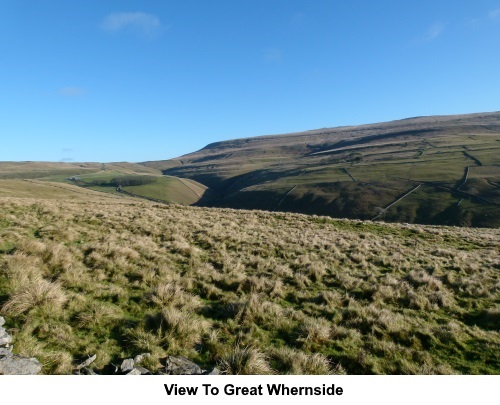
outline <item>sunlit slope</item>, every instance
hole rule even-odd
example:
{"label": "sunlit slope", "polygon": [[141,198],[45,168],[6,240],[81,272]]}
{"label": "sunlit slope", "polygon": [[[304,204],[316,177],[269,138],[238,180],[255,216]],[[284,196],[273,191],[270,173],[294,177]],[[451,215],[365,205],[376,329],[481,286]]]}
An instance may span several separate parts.
{"label": "sunlit slope", "polygon": [[101,169],[101,164],[95,163],[69,163],[47,162],[0,162],[0,179],[36,179],[51,176],[60,176],[65,177],[82,173],[90,173],[98,171]]}
{"label": "sunlit slope", "polygon": [[163,169],[163,173],[194,179],[218,192],[217,198],[203,202],[208,205],[312,213],[340,217],[435,224],[466,225],[495,227],[500,225],[500,112],[454,116],[423,117],[378,124],[318,130],[286,135],[257,137],[214,143],[197,152],[164,162],[145,162],[145,166]]}
{"label": "sunlit slope", "polygon": [[207,187],[189,179],[182,179],[171,176],[158,175],[154,176],[148,175],[131,175],[112,170],[114,171],[95,173],[80,176],[73,182],[87,188],[98,191],[115,194],[125,194],[157,200],[161,202],[174,203],[186,205],[194,204],[200,200],[207,191]]}
{"label": "sunlit slope", "polygon": [[0,197],[0,310],[14,336],[14,352],[40,359],[44,372],[68,374],[90,354],[96,354],[95,369],[106,373],[105,366],[145,352],[151,353],[147,369],[160,370],[160,360],[169,354],[186,356],[207,369],[217,366],[227,373],[327,374],[332,373],[367,374],[496,374],[500,373],[498,284],[499,230],[372,223],[297,214],[166,205],[137,199],[126,199],[102,193],[92,193],[107,196],[97,201],[44,198],[34,199]]}
{"label": "sunlit slope", "polygon": [[[207,191],[207,187],[189,179],[181,179],[171,176],[163,176],[159,170],[141,165],[127,162],[109,163],[76,163],[72,164],[43,162],[0,162],[0,179],[13,179],[38,180],[37,186],[33,181],[26,183],[11,183],[8,190],[5,182],[5,192],[14,195],[19,191],[24,196],[29,196],[31,192],[35,196],[52,191],[57,199],[62,195],[52,186],[44,188],[41,182],[58,182],[66,185],[79,186],[80,193],[84,189],[124,196],[155,199],[161,202],[189,205],[197,203]],[[119,184],[121,189],[117,190]]]}
{"label": "sunlit slope", "polygon": [[63,180],[67,177],[95,173],[99,173],[103,171],[115,171],[126,174],[149,175],[159,175],[161,172],[153,168],[142,165],[127,162],[107,163],[106,164],[94,162],[73,163],[61,162],[43,162],[25,161],[23,162],[0,162],[0,179],[10,179],[19,178],[24,179]]}
{"label": "sunlit slope", "polygon": [[93,202],[113,200],[113,201],[122,200],[132,200],[127,196],[118,196],[101,193],[91,190],[79,187],[74,185],[57,182],[52,182],[29,179],[24,180],[14,179],[4,180],[0,179],[0,198],[44,199],[53,200],[65,200],[69,201],[73,200]]}
{"label": "sunlit slope", "polygon": [[207,190],[207,187],[200,184],[195,181],[188,179],[182,179],[171,176],[164,176],[156,178],[154,183],[143,185],[121,187],[123,190],[138,195],[159,200],[186,205],[194,204],[200,200]]}

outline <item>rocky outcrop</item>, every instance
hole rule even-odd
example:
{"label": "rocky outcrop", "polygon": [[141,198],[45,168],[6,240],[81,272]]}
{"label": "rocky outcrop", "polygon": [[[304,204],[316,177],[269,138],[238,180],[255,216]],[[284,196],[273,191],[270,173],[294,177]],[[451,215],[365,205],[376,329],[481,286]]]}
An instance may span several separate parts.
{"label": "rocky outcrop", "polygon": [[12,342],[12,338],[3,327],[3,326],[5,323],[5,321],[3,317],[0,317],[0,347],[8,347],[11,342]]}
{"label": "rocky outcrop", "polygon": [[134,365],[135,363],[133,359],[129,358],[124,360],[123,361],[120,367],[120,371],[125,374],[127,374],[134,369]]}
{"label": "rocky outcrop", "polygon": [[39,361],[35,358],[27,358],[22,356],[16,355],[9,355],[11,356],[0,357],[0,375],[32,375],[37,374],[41,371],[42,367]]}
{"label": "rocky outcrop", "polygon": [[0,375],[31,375],[40,373],[42,366],[36,358],[29,358],[18,355],[12,353],[12,345],[11,347],[12,338],[3,326],[5,323],[4,317],[0,317]]}
{"label": "rocky outcrop", "polygon": [[198,365],[184,357],[180,357],[168,356],[165,361],[165,374],[170,375],[199,375],[203,374],[203,371]]}
{"label": "rocky outcrop", "polygon": [[165,365],[161,369],[151,370],[138,364],[150,356],[149,352],[137,355],[133,358],[127,358],[122,360],[119,366],[112,364],[105,367],[101,370],[92,370],[91,365],[96,358],[96,355],[91,356],[75,368],[75,374],[84,375],[108,374],[129,375],[218,375],[222,373],[216,368],[209,370],[203,370],[195,363],[185,357],[169,356],[163,360]]}
{"label": "rocky outcrop", "polygon": [[76,367],[76,370],[81,370],[86,368],[96,360],[97,356],[97,355],[93,354],[95,355],[90,356],[84,361]]}

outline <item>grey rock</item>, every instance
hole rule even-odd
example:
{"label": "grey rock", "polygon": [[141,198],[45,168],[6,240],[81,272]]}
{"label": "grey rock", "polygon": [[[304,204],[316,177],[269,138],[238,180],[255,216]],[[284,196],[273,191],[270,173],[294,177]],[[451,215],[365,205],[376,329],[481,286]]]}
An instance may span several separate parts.
{"label": "grey rock", "polygon": [[148,375],[152,374],[151,371],[143,367],[139,366],[135,366],[134,369],[139,371],[141,375]]}
{"label": "grey rock", "polygon": [[5,319],[4,318],[0,316],[0,327],[4,325],[5,323]]}
{"label": "grey rock", "polygon": [[207,371],[203,374],[208,375],[220,375],[222,374],[220,370],[216,367],[215,366],[212,370],[208,371]]}
{"label": "grey rock", "polygon": [[33,358],[28,358],[17,355],[12,355],[12,356],[0,358],[0,375],[33,375],[37,374],[41,371],[42,367],[40,363],[37,359]]}
{"label": "grey rock", "polygon": [[12,337],[8,334],[6,332],[3,328],[0,328],[0,347],[4,346],[8,346],[12,341]]}
{"label": "grey rock", "polygon": [[128,375],[141,375],[141,371],[138,369],[137,368],[133,368],[132,370],[125,374]]}
{"label": "grey rock", "polygon": [[83,367],[80,371],[79,369],[79,374],[84,375],[97,375],[91,368],[87,367]]}
{"label": "grey rock", "polygon": [[120,371],[123,373],[126,373],[132,371],[134,368],[134,360],[129,358],[124,360],[123,361],[120,367]]}
{"label": "grey rock", "polygon": [[87,359],[76,367],[77,370],[80,370],[86,367],[87,367],[95,361],[97,356],[94,354]]}
{"label": "grey rock", "polygon": [[7,333],[6,329],[1,326],[4,322],[4,320],[1,316],[0,318],[1,319],[0,326],[0,347],[8,347],[9,345],[12,341],[12,337]]}
{"label": "grey rock", "polygon": [[203,373],[202,369],[198,365],[184,357],[180,357],[169,356],[166,360],[165,372],[170,375],[199,375]]}
{"label": "grey rock", "polygon": [[13,355],[11,351],[9,349],[5,348],[0,348],[0,358],[3,357],[11,357]]}
{"label": "grey rock", "polygon": [[146,358],[148,358],[152,355],[149,353],[141,353],[143,354],[136,355],[133,360],[135,364],[137,364],[141,362]]}

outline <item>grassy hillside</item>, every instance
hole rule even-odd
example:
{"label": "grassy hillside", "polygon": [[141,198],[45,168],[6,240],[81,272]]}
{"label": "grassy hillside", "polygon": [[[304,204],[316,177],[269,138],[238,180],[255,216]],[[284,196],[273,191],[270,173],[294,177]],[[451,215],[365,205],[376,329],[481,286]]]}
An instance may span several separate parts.
{"label": "grassy hillside", "polygon": [[114,196],[97,192],[70,184],[63,183],[26,179],[24,180],[0,180],[0,198],[7,197],[12,197],[32,199],[38,199],[36,198],[70,201],[74,200],[87,201],[98,201],[111,199],[115,200],[119,198],[126,200],[131,200],[124,195]]}
{"label": "grassy hillside", "polygon": [[107,171],[116,171],[123,174],[152,175],[161,175],[160,171],[156,169],[142,165],[127,162],[107,163],[77,163],[55,162],[40,162],[26,161],[24,162],[0,162],[0,179],[27,179],[62,180],[66,177],[78,175],[88,175],[92,173],[97,174]]}
{"label": "grassy hillside", "polygon": [[36,179],[55,176],[58,176],[62,178],[83,173],[89,173],[98,172],[101,168],[102,165],[97,163],[65,163],[43,162],[0,162],[0,179]]}
{"label": "grassy hillside", "polygon": [[[159,175],[155,176],[145,175],[147,176],[129,175],[114,171],[92,174],[79,176],[79,180],[75,181],[74,183],[93,190],[109,193],[118,194],[125,192],[131,195],[139,197],[149,198],[168,203],[174,203],[186,205],[194,204],[200,200],[207,191],[207,187],[189,179],[181,179],[176,177]],[[120,187],[119,191],[116,190],[119,185]]]}
{"label": "grassy hillside", "polygon": [[[41,359],[45,373],[70,373],[74,364],[89,354],[97,353],[96,367],[143,352],[153,353],[147,367],[156,368],[162,356],[181,354],[203,365],[217,365],[229,373],[281,373],[304,374],[348,373],[441,373],[496,374],[500,373],[499,230],[382,224],[296,214],[162,205],[51,183],[31,183],[38,199],[6,197],[16,184],[4,181],[0,185],[0,314],[5,317],[17,352]],[[41,188],[66,187],[67,198],[55,199],[55,194]]]}
{"label": "grassy hillside", "polygon": [[[126,162],[112,163],[84,163],[80,164],[40,162],[0,162],[0,184],[2,179],[12,179],[9,187],[4,180],[4,195],[9,195],[8,188],[13,189],[9,192],[14,195],[13,191],[23,193],[23,196],[36,196],[41,190],[41,182],[56,182],[68,185],[75,185],[90,190],[118,195],[124,195],[147,198],[155,199],[163,202],[189,205],[197,203],[207,192],[207,187],[189,179],[180,179],[173,176],[163,176],[159,170],[141,165]],[[23,183],[13,181],[17,179],[22,179],[29,182]],[[53,185],[44,191],[50,190],[57,193]],[[121,193],[115,190],[120,183]],[[36,179],[38,186],[33,186]],[[0,185],[0,196],[2,194],[2,190]]]}
{"label": "grassy hillside", "polygon": [[145,166],[162,170],[166,174],[194,179],[217,192],[212,200],[202,199],[202,205],[241,208],[246,208],[328,215],[338,217],[417,223],[496,227],[500,226],[500,112],[457,116],[421,117],[386,123],[316,130],[301,133],[240,139],[211,144],[199,151],[179,158],[161,162],[144,162]]}
{"label": "grassy hillside", "polygon": [[128,192],[138,195],[168,202],[186,205],[190,205],[195,203],[203,196],[207,189],[208,188],[194,181],[187,179],[182,179],[170,176],[162,176],[154,178],[154,182],[148,184],[131,186],[122,186],[122,189]]}

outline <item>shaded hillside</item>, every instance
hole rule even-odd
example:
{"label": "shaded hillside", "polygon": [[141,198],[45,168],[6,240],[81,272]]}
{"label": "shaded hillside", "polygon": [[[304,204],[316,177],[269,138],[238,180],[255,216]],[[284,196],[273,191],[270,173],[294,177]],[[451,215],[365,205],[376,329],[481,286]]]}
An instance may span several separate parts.
{"label": "shaded hillside", "polygon": [[500,225],[500,113],[488,113],[451,116],[420,117],[378,124],[315,130],[299,133],[248,138],[212,143],[199,151],[172,160],[142,163],[147,167],[161,170],[165,174],[193,179],[207,186],[214,192],[211,199],[203,199],[201,204],[209,206],[287,211],[340,217],[418,223],[495,227]]}

